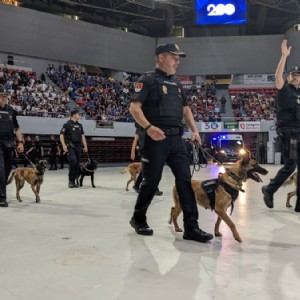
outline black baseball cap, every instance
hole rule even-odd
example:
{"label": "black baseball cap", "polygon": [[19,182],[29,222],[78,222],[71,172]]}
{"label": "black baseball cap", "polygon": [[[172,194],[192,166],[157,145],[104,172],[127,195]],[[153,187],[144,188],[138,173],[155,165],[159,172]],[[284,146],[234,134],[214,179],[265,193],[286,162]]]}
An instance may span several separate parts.
{"label": "black baseball cap", "polygon": [[72,116],[78,113],[80,114],[80,111],[77,109],[75,109],[71,111],[71,116]]}
{"label": "black baseball cap", "polygon": [[170,43],[168,44],[161,44],[156,47],[155,51],[155,55],[157,55],[163,53],[169,52],[173,54],[179,55],[181,57],[186,57],[186,55],[185,53],[180,51],[178,45],[174,43]]}
{"label": "black baseball cap", "polygon": [[0,85],[0,95],[6,96],[7,94],[8,96],[8,93],[4,86],[2,85]]}
{"label": "black baseball cap", "polygon": [[288,70],[288,72],[289,74],[298,73],[300,74],[300,67],[298,66],[293,66],[292,68]]}

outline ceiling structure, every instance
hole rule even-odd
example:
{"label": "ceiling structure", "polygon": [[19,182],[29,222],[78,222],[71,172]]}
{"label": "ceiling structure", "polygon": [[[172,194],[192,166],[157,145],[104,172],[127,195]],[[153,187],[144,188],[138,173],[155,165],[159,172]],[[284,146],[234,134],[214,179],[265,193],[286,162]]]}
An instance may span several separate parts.
{"label": "ceiling structure", "polygon": [[19,0],[19,5],[23,7],[60,15],[77,16],[79,20],[121,29],[152,37],[165,37],[174,35],[174,27],[184,27],[184,37],[190,37],[228,35],[264,35],[283,34],[292,27],[300,22],[300,0],[247,0],[247,24],[239,25],[195,25],[194,0]]}

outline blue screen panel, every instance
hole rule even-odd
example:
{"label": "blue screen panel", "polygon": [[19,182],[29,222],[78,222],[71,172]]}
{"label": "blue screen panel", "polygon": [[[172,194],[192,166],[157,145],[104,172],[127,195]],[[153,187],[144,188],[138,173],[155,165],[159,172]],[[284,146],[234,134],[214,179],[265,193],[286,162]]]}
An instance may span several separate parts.
{"label": "blue screen panel", "polygon": [[242,24],[246,23],[246,0],[195,0],[196,24],[204,25],[205,24]]}

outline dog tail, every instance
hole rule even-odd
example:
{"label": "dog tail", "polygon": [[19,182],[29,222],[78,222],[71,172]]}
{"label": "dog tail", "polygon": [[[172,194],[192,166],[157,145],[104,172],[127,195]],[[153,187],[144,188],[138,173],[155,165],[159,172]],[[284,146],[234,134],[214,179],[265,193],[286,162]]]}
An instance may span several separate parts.
{"label": "dog tail", "polygon": [[10,176],[7,182],[7,185],[11,183],[15,175],[15,172],[17,171],[13,171]]}
{"label": "dog tail", "polygon": [[296,172],[291,176],[287,179],[287,180],[283,182],[282,186],[285,187],[294,183],[297,184],[297,172]]}
{"label": "dog tail", "polygon": [[128,172],[128,168],[127,166],[124,170],[120,171],[121,174],[126,174],[124,173]]}

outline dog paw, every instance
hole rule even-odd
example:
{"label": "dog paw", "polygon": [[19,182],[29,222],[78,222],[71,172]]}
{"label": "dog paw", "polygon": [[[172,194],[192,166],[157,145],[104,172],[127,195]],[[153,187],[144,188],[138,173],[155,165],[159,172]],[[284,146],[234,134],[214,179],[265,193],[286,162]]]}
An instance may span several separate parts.
{"label": "dog paw", "polygon": [[91,186],[94,188],[96,188],[96,186]]}
{"label": "dog paw", "polygon": [[222,233],[220,232],[215,232],[215,237],[222,237]]}
{"label": "dog paw", "polygon": [[290,204],[286,204],[287,209],[288,208],[292,208],[293,206]]}
{"label": "dog paw", "polygon": [[184,231],[180,228],[176,228],[175,231],[178,232],[182,232]]}

